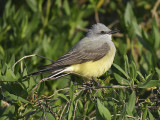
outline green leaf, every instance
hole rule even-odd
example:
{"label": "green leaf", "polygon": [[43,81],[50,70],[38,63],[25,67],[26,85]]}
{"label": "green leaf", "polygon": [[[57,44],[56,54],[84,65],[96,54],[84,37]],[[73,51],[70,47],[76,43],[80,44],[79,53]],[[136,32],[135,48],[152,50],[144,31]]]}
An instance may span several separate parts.
{"label": "green leaf", "polygon": [[7,66],[6,74],[4,76],[0,75],[0,79],[4,80],[5,81],[13,82],[18,80],[18,79],[13,72],[8,66],[9,65],[5,65]]}
{"label": "green leaf", "polygon": [[81,91],[74,99],[74,101],[75,101],[82,97],[82,95],[84,92],[85,91]]}
{"label": "green leaf", "polygon": [[10,120],[12,118],[13,120],[13,116],[16,110],[15,106],[13,105],[8,106],[10,107],[6,107],[4,113],[3,111],[3,115],[1,112],[0,119],[3,120]]}
{"label": "green leaf", "polygon": [[59,96],[63,98],[67,101],[69,101],[69,99],[63,94],[56,94]]}
{"label": "green leaf", "polygon": [[142,74],[142,72],[141,74],[138,70],[137,73],[141,78],[142,79],[144,80],[145,79]]}
{"label": "green leaf", "polygon": [[132,40],[135,36],[136,35],[141,36],[141,30],[137,23],[136,17],[134,15],[133,10],[131,4],[131,2],[129,2],[128,1],[127,6],[125,10],[124,19],[126,27],[128,30],[129,35]]}
{"label": "green leaf", "polygon": [[138,87],[141,88],[150,88],[156,86],[160,86],[160,80],[147,80],[146,82],[138,84]]}
{"label": "green leaf", "polygon": [[30,77],[30,79],[28,81],[28,89],[30,92],[33,88],[35,84],[35,82],[33,78],[34,77]]}
{"label": "green leaf", "polygon": [[68,117],[68,120],[72,120],[71,119],[73,115],[72,116],[73,112],[73,104],[71,104]]}
{"label": "green leaf", "polygon": [[127,104],[125,104],[122,110],[121,114],[119,118],[119,120],[123,120],[125,118],[126,114],[126,108],[127,110],[126,105]]}
{"label": "green leaf", "polygon": [[160,117],[160,110],[158,110],[158,114]]}
{"label": "green leaf", "polygon": [[44,114],[46,114],[46,118],[45,120],[47,120],[47,119],[50,120],[56,120],[54,116],[52,116],[54,115],[49,112],[51,111],[48,111]]}
{"label": "green leaf", "polygon": [[137,76],[137,68],[135,62],[132,61],[131,66],[130,70],[131,68],[131,76],[133,80],[135,80]]}
{"label": "green leaf", "polygon": [[125,73],[127,73],[127,75],[130,74],[129,64],[128,60],[128,56],[126,54],[124,58],[125,62]]}
{"label": "green leaf", "polygon": [[26,0],[27,3],[33,12],[37,12],[38,8],[37,10],[37,1],[35,0]]}
{"label": "green leaf", "polygon": [[136,96],[134,90],[130,96],[129,95],[129,100],[127,104],[127,113],[130,115],[132,115],[132,113],[135,107],[136,100]]}
{"label": "green leaf", "polygon": [[149,119],[150,120],[155,120],[155,119],[150,111],[148,109]]}
{"label": "green leaf", "polygon": [[70,9],[68,2],[68,0],[64,0],[63,6],[67,15],[70,15],[71,14]]}
{"label": "green leaf", "polygon": [[62,1],[60,0],[56,0],[55,4],[60,8],[62,3]]}
{"label": "green leaf", "polygon": [[156,21],[154,17],[152,24],[153,22],[153,27],[152,25],[153,29],[152,27],[153,31],[154,44],[154,48],[156,52],[160,47],[160,40],[159,29],[156,22]]}
{"label": "green leaf", "polygon": [[24,103],[26,103],[30,102],[25,99],[19,96],[17,96],[8,92],[9,91],[5,91],[4,93],[7,98],[13,100],[17,101],[15,102],[20,101]]}
{"label": "green leaf", "polygon": [[155,69],[158,75],[158,76],[160,80],[160,70],[157,66]]}
{"label": "green leaf", "polygon": [[114,63],[113,66],[117,68],[119,71],[123,73],[123,76],[124,74],[127,78],[128,80],[130,77],[128,75],[121,67]]}
{"label": "green leaf", "polygon": [[0,45],[0,52],[4,57],[5,53],[3,47]]}
{"label": "green leaf", "polygon": [[74,86],[72,80],[71,83],[69,93],[71,101],[73,102],[74,98]]}
{"label": "green leaf", "polygon": [[[101,120],[111,120],[111,115],[108,109],[103,105],[101,103],[99,99],[97,99],[97,109],[98,107],[96,114],[96,118],[102,117],[101,118],[103,119]],[[99,117],[99,115],[100,115],[100,116]],[[99,119],[97,119],[97,120],[98,120]]]}
{"label": "green leaf", "polygon": [[147,111],[148,109],[146,104],[145,109],[142,116],[142,120],[146,120],[147,115]]}
{"label": "green leaf", "polygon": [[148,44],[148,40],[149,39],[145,38],[147,34],[142,28],[142,35],[137,35],[137,37],[140,42],[143,46],[144,47],[149,50],[151,51],[151,47],[149,43]]}
{"label": "green leaf", "polygon": [[82,113],[83,111],[83,104],[81,100],[78,100],[78,107],[81,111]]}
{"label": "green leaf", "polygon": [[43,93],[45,85],[45,82],[41,82],[38,86],[37,89],[38,87],[38,96],[39,96]]}
{"label": "green leaf", "polygon": [[126,79],[122,77],[116,73],[114,73],[114,75],[118,83],[122,85],[130,85],[130,82]]}

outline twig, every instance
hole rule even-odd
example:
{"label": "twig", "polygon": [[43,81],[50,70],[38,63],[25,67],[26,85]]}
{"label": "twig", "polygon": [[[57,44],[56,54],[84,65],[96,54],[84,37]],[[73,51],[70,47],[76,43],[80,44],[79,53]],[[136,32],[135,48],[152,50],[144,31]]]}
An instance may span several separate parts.
{"label": "twig", "polygon": [[99,17],[98,10],[96,8],[95,13],[95,19],[98,24],[100,22]]}
{"label": "twig", "polygon": [[36,54],[31,55],[25,56],[18,60],[12,67],[12,71],[14,72],[15,65],[24,59],[30,57],[36,56]]}
{"label": "twig", "polygon": [[35,113],[36,113],[37,110],[36,109],[32,111],[27,113],[22,117],[25,117],[27,119],[28,118]]}
{"label": "twig", "polygon": [[117,33],[112,35],[115,37],[119,37],[120,38],[124,36],[122,33]]}
{"label": "twig", "polygon": [[160,0],[157,0],[157,1],[154,6],[152,10],[151,9],[152,15],[153,17],[156,13],[156,11],[160,3]]}
{"label": "twig", "polygon": [[88,32],[88,29],[84,28],[80,27],[82,26],[77,25],[76,28],[79,30],[86,32]]}
{"label": "twig", "polygon": [[49,98],[53,97],[56,93],[64,90],[69,90],[71,88],[65,88],[57,90],[52,94],[52,95],[47,98]]}
{"label": "twig", "polygon": [[96,113],[96,110],[92,111],[88,116],[89,117],[93,116],[92,115]]}
{"label": "twig", "polygon": [[84,87],[79,87],[76,89],[85,89],[83,88],[88,89],[96,89],[109,88],[113,88],[117,89],[122,88],[123,89],[130,88],[130,86],[124,86],[118,85],[115,85],[111,86],[98,86],[92,87],[88,86]]}
{"label": "twig", "polygon": [[117,20],[113,21],[109,26],[108,24],[108,28],[112,28],[115,24],[119,23],[119,20]]}
{"label": "twig", "polygon": [[96,119],[96,116],[93,117],[88,120],[90,120]]}
{"label": "twig", "polygon": [[59,119],[60,120],[62,119],[62,114],[63,116],[64,111],[66,108],[69,102],[67,102],[62,111]]}
{"label": "twig", "polygon": [[[135,119],[137,118],[129,115],[126,115],[126,117]],[[121,114],[116,114],[117,116],[121,116]],[[111,115],[112,118],[114,115]]]}
{"label": "twig", "polygon": [[44,116],[45,120],[49,120],[48,119],[45,112],[46,112],[45,107],[46,106],[42,106],[43,112],[42,116],[41,116],[43,120],[43,118]]}
{"label": "twig", "polygon": [[23,64],[21,60],[21,74],[23,71]]}
{"label": "twig", "polygon": [[112,90],[118,95],[120,99],[122,99],[123,103],[126,104],[124,98],[123,100],[122,97],[114,90],[116,89]]}
{"label": "twig", "polygon": [[159,27],[159,20],[158,15],[156,11],[160,3],[160,0],[157,0],[157,1],[154,6],[152,10],[151,9],[152,17],[154,17],[155,15],[156,21]]}
{"label": "twig", "polygon": [[23,57],[16,62],[12,67],[12,71],[14,72],[15,65],[17,64],[24,59],[31,57],[34,57],[35,56],[43,58],[53,62],[55,61],[48,58],[35,54],[31,54],[33,55],[28,55]]}
{"label": "twig", "polygon": [[74,111],[73,120],[75,119],[76,112],[78,101],[79,100],[76,100],[75,107]]}

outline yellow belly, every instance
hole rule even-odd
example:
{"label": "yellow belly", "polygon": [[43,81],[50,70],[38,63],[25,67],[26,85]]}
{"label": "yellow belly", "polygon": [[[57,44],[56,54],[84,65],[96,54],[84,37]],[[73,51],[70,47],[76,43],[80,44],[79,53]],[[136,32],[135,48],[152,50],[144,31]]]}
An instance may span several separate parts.
{"label": "yellow belly", "polygon": [[108,54],[99,60],[92,62],[94,61],[87,62],[80,64],[73,65],[69,67],[69,71],[73,71],[71,72],[76,73],[86,77],[98,77],[105,73],[111,66],[113,62],[115,54],[115,50],[112,49]]}

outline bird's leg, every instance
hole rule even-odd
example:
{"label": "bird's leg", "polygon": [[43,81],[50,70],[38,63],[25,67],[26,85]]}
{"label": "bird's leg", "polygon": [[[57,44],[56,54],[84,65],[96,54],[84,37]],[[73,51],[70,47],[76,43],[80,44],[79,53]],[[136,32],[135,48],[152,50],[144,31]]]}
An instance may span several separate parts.
{"label": "bird's leg", "polygon": [[102,86],[100,84],[96,79],[97,78],[92,77],[92,83],[94,83],[96,87]]}

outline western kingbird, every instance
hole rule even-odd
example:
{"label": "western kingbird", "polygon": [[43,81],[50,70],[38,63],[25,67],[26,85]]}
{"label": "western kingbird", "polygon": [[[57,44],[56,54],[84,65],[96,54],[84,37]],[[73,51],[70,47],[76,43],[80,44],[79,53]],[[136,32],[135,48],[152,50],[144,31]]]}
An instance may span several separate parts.
{"label": "western kingbird", "polygon": [[46,68],[28,75],[27,76],[42,74],[48,72],[52,74],[45,79],[45,80],[54,79],[73,73],[73,74],[77,74],[88,78],[93,78],[98,77],[105,73],[111,66],[113,62],[115,56],[116,50],[114,43],[112,42],[111,35],[118,32],[118,30],[111,30],[103,24],[99,23],[97,23],[92,26],[89,30],[86,36],[73,46],[71,50],[56,61],[49,65],[46,65]]}

